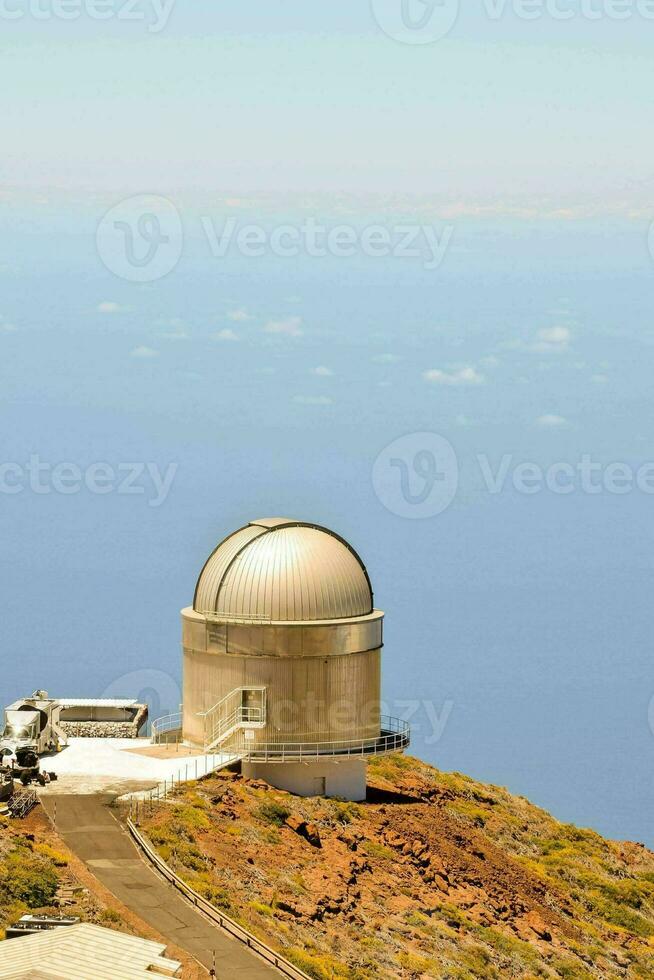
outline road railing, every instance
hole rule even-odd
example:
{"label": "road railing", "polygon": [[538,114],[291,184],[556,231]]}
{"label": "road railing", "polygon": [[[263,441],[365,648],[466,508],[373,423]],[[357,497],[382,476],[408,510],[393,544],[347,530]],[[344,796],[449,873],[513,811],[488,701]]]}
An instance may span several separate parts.
{"label": "road railing", "polygon": [[130,818],[126,824],[136,844],[164,878],[172,884],[197,908],[222,929],[292,980],[312,980],[308,975],[245,929],[210,903],[179,877],[160,856]]}

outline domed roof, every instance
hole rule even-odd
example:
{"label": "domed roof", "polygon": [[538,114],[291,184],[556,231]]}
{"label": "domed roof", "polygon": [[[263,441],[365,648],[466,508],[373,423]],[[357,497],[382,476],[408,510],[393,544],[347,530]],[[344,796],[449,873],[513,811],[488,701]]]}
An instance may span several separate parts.
{"label": "domed roof", "polygon": [[370,615],[373,610],[372,589],[365,567],[356,552],[340,537],[328,529],[312,524],[280,518],[268,518],[255,521],[231,534],[215,549],[202,570],[196,588],[193,607],[196,612],[219,619],[270,622],[314,621],[349,618]]}

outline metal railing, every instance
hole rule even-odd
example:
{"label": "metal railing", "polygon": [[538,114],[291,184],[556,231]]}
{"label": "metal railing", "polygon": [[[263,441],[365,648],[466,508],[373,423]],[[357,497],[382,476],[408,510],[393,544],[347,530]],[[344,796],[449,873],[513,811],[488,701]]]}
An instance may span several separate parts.
{"label": "metal railing", "polygon": [[[380,716],[381,732],[379,736],[360,739],[337,739],[321,737],[323,733],[309,733],[295,734],[292,741],[278,741],[258,742],[249,740],[242,736],[229,742],[228,753],[234,759],[259,762],[286,762],[309,761],[313,759],[365,757],[386,754],[406,749],[410,744],[410,726],[405,720],[389,716]],[[209,753],[241,727],[263,727],[265,723],[265,708],[242,706],[223,719],[220,728],[222,734],[209,744],[205,731],[205,753]],[[182,713],[175,713],[152,722],[152,737],[154,742],[162,743],[181,739]],[[228,698],[236,693],[231,692]]]}
{"label": "metal railing", "polygon": [[162,717],[151,722],[151,739],[155,744],[162,743],[169,741],[177,741],[181,737],[182,725],[182,712],[177,712]]}
{"label": "metal railing", "polygon": [[299,762],[329,758],[335,759],[368,757],[405,750],[410,744],[410,726],[405,720],[388,716],[381,716],[381,735],[375,738],[332,740],[334,739],[285,742],[249,743],[244,739],[230,745],[230,750],[238,755],[240,759],[246,761],[283,763],[288,762]]}
{"label": "metal railing", "polygon": [[230,935],[241,942],[267,962],[275,967],[283,974],[292,980],[311,980],[308,975],[236,922],[219,910],[195,891],[173,871],[139,830],[131,818],[127,822],[129,831],[137,845],[165,878],[187,898],[190,902]]}
{"label": "metal railing", "polygon": [[168,797],[187,783],[203,779],[239,761],[241,757],[229,751],[192,756],[175,772],[168,775],[152,788],[144,790],[137,790],[120,798],[130,805],[130,815],[138,814],[138,805],[146,805],[152,806],[158,802],[165,801]]}
{"label": "metal railing", "polygon": [[[220,745],[238,729],[244,726],[263,727],[266,722],[266,688],[258,686],[243,686],[233,690],[207,711],[198,714],[203,721],[204,743],[205,750],[210,750]],[[247,702],[247,696],[252,697],[255,703]]]}

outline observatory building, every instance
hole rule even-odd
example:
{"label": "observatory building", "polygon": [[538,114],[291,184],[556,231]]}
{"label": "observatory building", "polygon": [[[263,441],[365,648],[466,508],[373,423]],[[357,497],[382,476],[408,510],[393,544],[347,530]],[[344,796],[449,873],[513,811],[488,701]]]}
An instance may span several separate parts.
{"label": "observatory building", "polygon": [[287,519],[259,519],[232,533],[214,549],[199,575],[192,607],[182,610],[184,695],[182,739],[209,752],[227,752],[241,759],[244,774],[301,795],[326,795],[361,801],[366,794],[366,760],[373,755],[400,751],[410,743],[407,723],[380,715],[381,660],[383,612],[374,608],[371,582],[361,558],[345,540],[323,526]]}

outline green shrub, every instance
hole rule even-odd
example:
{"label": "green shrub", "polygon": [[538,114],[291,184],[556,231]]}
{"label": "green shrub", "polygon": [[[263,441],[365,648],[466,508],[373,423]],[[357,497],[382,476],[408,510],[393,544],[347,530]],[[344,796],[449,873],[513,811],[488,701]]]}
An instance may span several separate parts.
{"label": "green shrub", "polygon": [[52,862],[44,856],[33,853],[25,848],[19,848],[7,856],[0,867],[0,897],[4,905],[20,902],[33,909],[50,905],[57,891],[59,880]]}
{"label": "green shrub", "polygon": [[258,819],[265,823],[271,824],[278,827],[282,826],[290,815],[290,811],[281,804],[273,800],[263,802],[255,812]]}

